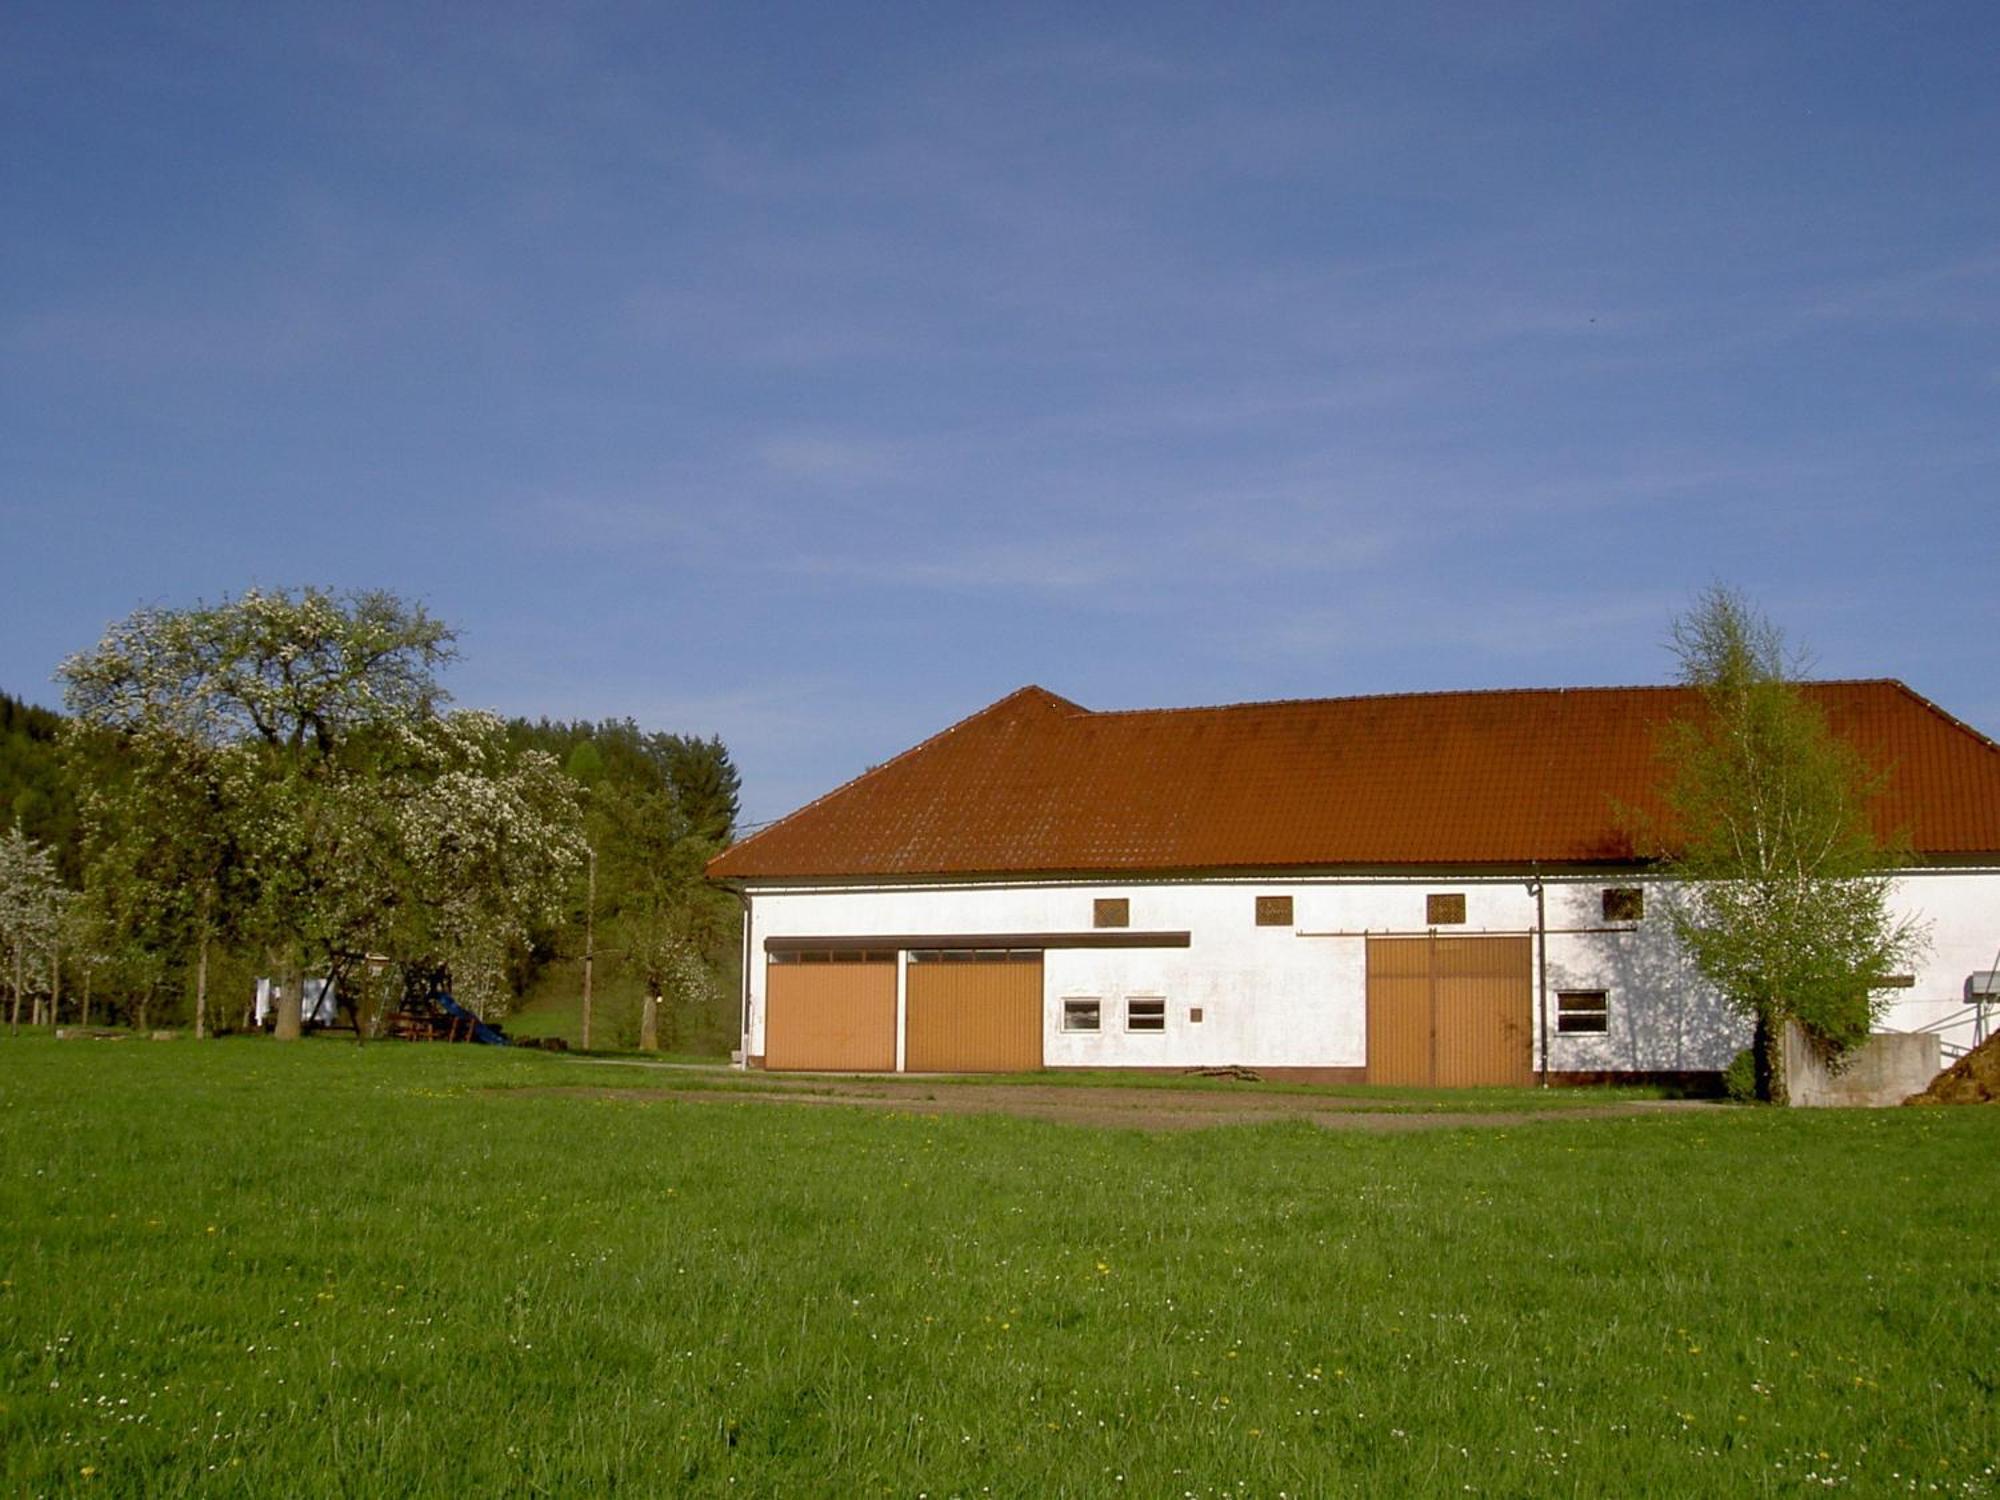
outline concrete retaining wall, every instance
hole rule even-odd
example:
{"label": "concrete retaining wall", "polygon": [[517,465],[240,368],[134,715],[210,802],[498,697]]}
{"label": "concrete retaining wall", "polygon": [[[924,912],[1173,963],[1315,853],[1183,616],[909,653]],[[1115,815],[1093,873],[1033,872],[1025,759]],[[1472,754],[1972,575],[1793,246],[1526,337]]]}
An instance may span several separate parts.
{"label": "concrete retaining wall", "polygon": [[1942,1068],[1938,1036],[1930,1034],[1887,1033],[1874,1035],[1852,1054],[1839,1074],[1830,1073],[1816,1048],[1808,1043],[1797,1026],[1788,1024],[1785,1034],[1785,1065],[1791,1105],[1806,1107],[1886,1107],[1900,1105],[1907,1097],[1923,1091]]}

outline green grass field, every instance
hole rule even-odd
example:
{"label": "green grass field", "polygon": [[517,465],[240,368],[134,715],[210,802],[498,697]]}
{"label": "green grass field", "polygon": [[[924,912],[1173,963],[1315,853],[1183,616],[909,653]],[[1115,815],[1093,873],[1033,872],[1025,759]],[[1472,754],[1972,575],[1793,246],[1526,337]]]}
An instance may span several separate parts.
{"label": "green grass field", "polygon": [[7,1494],[318,1494],[1190,1495],[1994,1493],[2000,1428],[2000,1111],[1772,1112],[1740,1109],[1381,1136],[1283,1124],[1147,1136],[1023,1121],[596,1092],[606,1070],[547,1055],[336,1042],[70,1043],[0,1040],[0,1486]]}

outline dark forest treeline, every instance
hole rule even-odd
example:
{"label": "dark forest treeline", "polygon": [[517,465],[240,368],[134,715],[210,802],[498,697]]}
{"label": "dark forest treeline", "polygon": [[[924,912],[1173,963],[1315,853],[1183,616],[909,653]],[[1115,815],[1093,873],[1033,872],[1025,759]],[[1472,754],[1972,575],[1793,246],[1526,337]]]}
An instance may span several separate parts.
{"label": "dark forest treeline", "polygon": [[60,744],[63,716],[0,692],[0,827],[15,827],[55,853],[58,871],[67,883],[75,885],[81,874],[81,827],[75,790],[65,771]]}

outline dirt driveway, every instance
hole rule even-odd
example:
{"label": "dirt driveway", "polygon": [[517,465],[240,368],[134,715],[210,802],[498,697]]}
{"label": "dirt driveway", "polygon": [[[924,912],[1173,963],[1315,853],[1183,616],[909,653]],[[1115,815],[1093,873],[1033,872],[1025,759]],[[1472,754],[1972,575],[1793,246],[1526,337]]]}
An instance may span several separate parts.
{"label": "dirt driveway", "polygon": [[1091,1126],[1165,1132],[1298,1119],[1329,1129],[1388,1133],[1453,1128],[1516,1126],[1568,1120],[1617,1118],[1715,1107],[1700,1102],[1643,1100],[1520,1110],[1445,1110],[1383,1099],[1314,1093],[1265,1092],[1253,1084],[1227,1090],[1141,1086],[1130,1087],[1003,1084],[877,1077],[796,1079],[690,1070],[663,1071],[659,1086],[602,1088],[583,1084],[506,1091],[614,1099],[672,1099],[689,1103],[860,1107],[936,1116],[994,1114]]}

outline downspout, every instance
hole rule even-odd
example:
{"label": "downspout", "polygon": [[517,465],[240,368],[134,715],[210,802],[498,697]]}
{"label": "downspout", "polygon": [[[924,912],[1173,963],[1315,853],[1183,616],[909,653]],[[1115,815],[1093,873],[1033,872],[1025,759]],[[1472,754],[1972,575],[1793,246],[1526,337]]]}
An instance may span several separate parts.
{"label": "downspout", "polygon": [[1545,886],[1538,864],[1534,867],[1533,884],[1537,908],[1537,977],[1541,1050],[1540,1067],[1540,1088],[1550,1087],[1550,1048],[1547,970],[1547,936]]}
{"label": "downspout", "polygon": [[[1539,1087],[1550,1087],[1550,1039],[1548,1007],[1546,897],[1543,875],[1538,860],[1531,865],[1533,888],[1536,899],[1538,1013],[1541,1043]],[[1555,696],[1556,720],[1548,740],[1548,750],[1543,763],[1537,810],[1541,825],[1537,842],[1548,847],[1549,801],[1554,769],[1554,748],[1566,729],[1571,698],[1568,689],[1558,689]]]}

